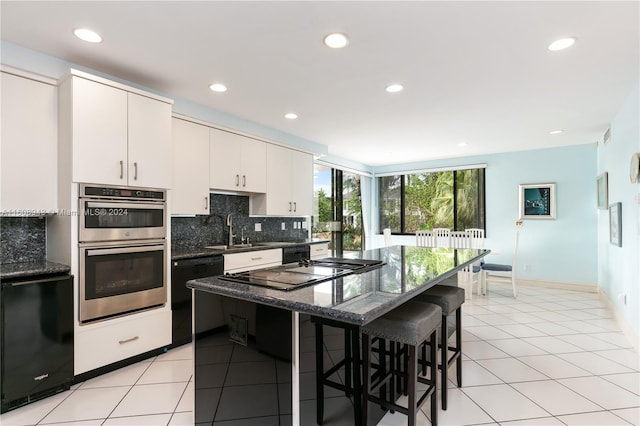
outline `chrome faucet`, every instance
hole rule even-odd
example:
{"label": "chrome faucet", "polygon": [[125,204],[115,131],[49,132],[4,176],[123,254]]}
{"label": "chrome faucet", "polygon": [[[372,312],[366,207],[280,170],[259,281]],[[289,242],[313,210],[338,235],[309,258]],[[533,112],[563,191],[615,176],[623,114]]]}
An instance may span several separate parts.
{"label": "chrome faucet", "polygon": [[233,233],[232,221],[232,217],[231,214],[228,214],[227,216],[226,223],[229,228],[229,237],[228,246],[230,246],[234,245],[234,239],[235,235]]}

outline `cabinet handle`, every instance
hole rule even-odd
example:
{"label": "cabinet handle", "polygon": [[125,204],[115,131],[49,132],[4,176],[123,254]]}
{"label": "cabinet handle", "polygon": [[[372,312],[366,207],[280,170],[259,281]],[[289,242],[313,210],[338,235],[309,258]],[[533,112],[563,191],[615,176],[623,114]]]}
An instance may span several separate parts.
{"label": "cabinet handle", "polygon": [[293,202],[294,210],[292,211],[297,212],[297,203],[295,202]]}
{"label": "cabinet handle", "polygon": [[38,376],[34,377],[34,380],[37,381],[41,381],[49,377],[48,373],[45,373],[45,374]]}
{"label": "cabinet handle", "polygon": [[209,205],[208,200],[208,196],[205,196],[204,199],[204,209],[207,210]]}
{"label": "cabinet handle", "polygon": [[134,162],[134,180],[137,180],[138,172],[138,166],[137,162]]}
{"label": "cabinet handle", "polygon": [[122,160],[118,163],[120,163],[120,179],[123,179],[123,172],[124,168],[123,166],[123,162]]}
{"label": "cabinet handle", "polygon": [[292,212],[292,204],[293,203],[289,202],[289,212]]}
{"label": "cabinet handle", "polygon": [[252,257],[251,260],[253,261],[257,260],[261,260],[263,258],[261,257]]}
{"label": "cabinet handle", "polygon": [[128,339],[122,340],[119,341],[119,344],[125,344],[130,342],[135,341],[139,339],[139,336],[135,336],[133,337]]}
{"label": "cabinet handle", "polygon": [[246,175],[243,175],[243,187],[246,187]]}
{"label": "cabinet handle", "polygon": [[240,175],[236,174],[236,186],[239,186],[239,176]]}

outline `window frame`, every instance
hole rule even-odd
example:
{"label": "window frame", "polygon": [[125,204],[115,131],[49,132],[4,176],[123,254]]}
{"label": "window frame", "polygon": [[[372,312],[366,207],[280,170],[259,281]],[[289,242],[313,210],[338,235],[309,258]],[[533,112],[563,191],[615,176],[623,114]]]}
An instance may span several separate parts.
{"label": "window frame", "polygon": [[400,177],[400,221],[400,232],[394,231],[392,228],[391,235],[415,235],[415,231],[411,232],[406,231],[406,213],[405,209],[406,205],[405,184],[407,175],[427,173],[453,172],[453,219],[454,229],[458,221],[457,196],[458,181],[457,176],[457,172],[467,170],[479,170],[478,183],[478,191],[477,193],[480,217],[478,219],[481,224],[479,228],[485,230],[486,236],[486,165],[468,165],[470,166],[419,170],[412,170],[403,172],[378,174],[376,177],[378,189],[378,232],[382,234],[384,226],[380,206],[382,202],[381,193],[382,189],[380,184],[381,178],[388,177]]}

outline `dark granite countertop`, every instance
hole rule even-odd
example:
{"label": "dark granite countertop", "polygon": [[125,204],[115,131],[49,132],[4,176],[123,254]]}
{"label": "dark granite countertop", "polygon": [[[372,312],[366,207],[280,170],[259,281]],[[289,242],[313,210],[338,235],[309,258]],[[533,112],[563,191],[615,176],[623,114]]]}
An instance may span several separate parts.
{"label": "dark granite countertop", "polygon": [[215,277],[209,277],[187,281],[187,287],[197,290],[327,318],[362,326],[405,302],[434,285],[447,279],[469,264],[478,261],[488,254],[490,250],[431,248],[400,246],[394,246],[360,252],[348,257],[381,260],[386,263],[380,268],[359,274],[355,274],[290,291],[283,291],[221,280]]}
{"label": "dark granite countertop", "polygon": [[0,265],[0,279],[4,280],[28,278],[33,277],[50,275],[65,274],[70,272],[70,266],[54,262],[46,261],[41,261],[37,262],[25,262],[4,264]]}
{"label": "dark granite countertop", "polygon": [[250,247],[236,247],[228,249],[208,249],[203,247],[183,249],[172,249],[171,256],[171,260],[179,260],[211,256],[234,253],[280,248],[297,245],[316,244],[329,242],[328,240],[318,239],[309,239],[305,240],[285,242],[256,242]]}

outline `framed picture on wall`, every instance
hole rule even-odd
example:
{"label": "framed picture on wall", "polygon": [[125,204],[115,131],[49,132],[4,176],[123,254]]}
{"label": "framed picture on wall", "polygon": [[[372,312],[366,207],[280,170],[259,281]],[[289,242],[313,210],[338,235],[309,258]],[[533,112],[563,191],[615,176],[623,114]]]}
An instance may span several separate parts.
{"label": "framed picture on wall", "polygon": [[598,209],[608,209],[608,174],[609,173],[605,172],[597,177],[597,205]]}
{"label": "framed picture on wall", "polygon": [[621,202],[610,204],[609,208],[610,230],[610,243],[621,248],[622,244],[622,234],[621,211]]}
{"label": "framed picture on wall", "polygon": [[556,183],[545,183],[543,184],[523,184],[519,185],[519,219],[556,219]]}

